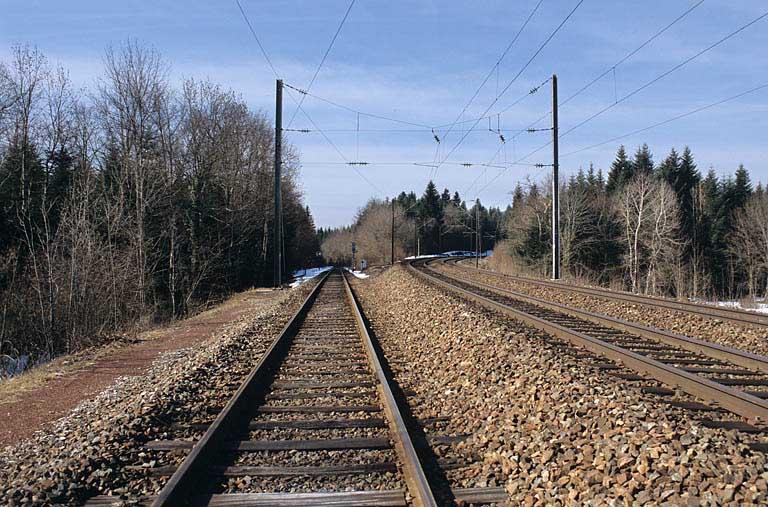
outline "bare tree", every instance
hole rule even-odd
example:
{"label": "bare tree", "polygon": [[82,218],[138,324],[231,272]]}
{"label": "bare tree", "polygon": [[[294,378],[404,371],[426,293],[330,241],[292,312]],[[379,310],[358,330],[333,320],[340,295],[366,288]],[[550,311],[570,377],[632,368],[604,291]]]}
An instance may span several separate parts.
{"label": "bare tree", "polygon": [[730,239],[730,248],[731,252],[746,272],[747,276],[748,289],[750,296],[756,296],[758,292],[758,284],[761,277],[765,281],[766,285],[762,287],[763,295],[768,295],[768,195],[764,194],[753,195],[744,208],[735,215],[735,226]]}
{"label": "bare tree", "polygon": [[27,158],[27,148],[33,142],[38,125],[37,120],[40,113],[41,99],[44,84],[48,74],[47,61],[39,50],[26,46],[15,46],[13,50],[13,59],[8,78],[12,99],[11,113],[13,120],[12,142],[17,144],[21,149],[21,159],[19,167],[19,187],[21,191],[18,213],[21,219],[28,221],[30,212],[34,184],[31,180],[29,166],[30,162]]}
{"label": "bare tree", "polygon": [[105,58],[106,76],[100,88],[100,107],[105,130],[117,144],[120,170],[125,173],[135,220],[133,224],[135,228],[134,252],[141,289],[138,296],[143,307],[147,293],[147,282],[151,274],[147,251],[154,246],[149,244],[146,229],[148,211],[158,197],[163,178],[159,164],[156,142],[159,137],[158,109],[165,101],[167,90],[167,66],[156,51],[140,47],[136,41],[129,41],[118,51],[108,47]]}
{"label": "bare tree", "polygon": [[624,229],[623,239],[626,246],[626,263],[632,291],[639,292],[644,278],[644,292],[649,293],[658,293],[661,275],[678,261],[683,242],[679,239],[679,208],[674,193],[667,183],[656,179],[652,175],[639,173],[619,194],[616,202],[617,212],[622,218]]}
{"label": "bare tree", "polygon": [[562,266],[565,271],[575,275],[578,267],[577,260],[580,252],[592,242],[597,241],[597,233],[591,220],[594,197],[585,187],[574,185],[567,186],[563,185],[560,193],[561,197],[560,232]]}
{"label": "bare tree", "polygon": [[[94,94],[73,89],[65,70],[50,71],[42,54],[28,47],[14,47],[12,62],[0,64],[0,250],[0,354],[49,356],[76,349],[96,338],[146,321],[184,315],[199,304],[271,278],[273,135],[270,122],[263,114],[250,111],[242,98],[211,83],[188,82],[178,94],[167,85],[167,67],[156,52],[131,41],[117,49],[106,50],[106,74]],[[286,144],[283,181],[286,269],[315,258],[317,247],[313,222],[296,180],[299,166],[296,152]]]}
{"label": "bare tree", "polygon": [[632,291],[638,293],[640,286],[640,278],[643,255],[643,251],[646,245],[648,223],[651,219],[651,202],[653,198],[653,182],[650,176],[644,174],[640,174],[635,178],[620,192],[616,203],[618,214],[622,217],[624,225],[624,241],[626,245],[626,264]]}
{"label": "bare tree", "polygon": [[648,253],[646,283],[646,293],[659,294],[662,279],[671,279],[675,269],[679,264],[684,243],[680,238],[680,214],[678,202],[675,193],[666,181],[657,180],[653,182],[650,207],[652,228],[649,232],[647,249]]}
{"label": "bare tree", "polygon": [[18,98],[17,94],[15,93],[10,69],[2,62],[0,62],[0,162],[4,151],[4,144],[7,138],[7,133],[10,131],[12,122],[11,120],[12,112]]}

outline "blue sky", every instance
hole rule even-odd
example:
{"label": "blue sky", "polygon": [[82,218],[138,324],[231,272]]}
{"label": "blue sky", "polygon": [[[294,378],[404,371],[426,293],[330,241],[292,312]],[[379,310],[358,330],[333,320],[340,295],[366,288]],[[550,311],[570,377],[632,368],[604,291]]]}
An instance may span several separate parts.
{"label": "blue sky", "polygon": [[[357,0],[311,92],[357,110],[433,126],[452,123],[539,0],[507,1]],[[240,93],[252,107],[272,116],[274,108],[274,78],[233,1],[14,1],[0,0],[0,58],[5,59],[14,43],[36,44],[54,62],[63,64],[76,84],[92,88],[101,72],[104,47],[134,38],[158,49],[171,65],[173,81],[207,77]],[[548,168],[463,166],[458,163],[490,163],[513,162],[546,142],[550,132],[524,133],[502,145],[498,135],[488,131],[488,121],[483,119],[446,160],[446,156],[473,123],[458,124],[447,136],[438,128],[441,141],[437,159],[446,161],[437,170],[412,163],[434,163],[437,149],[431,131],[361,116],[357,135],[357,115],[307,96],[303,108],[341,151],[341,156],[318,132],[285,134],[301,153],[303,190],[319,226],[347,224],[370,196],[392,196],[404,188],[421,192],[432,174],[439,188],[448,187],[470,199],[479,195],[485,204],[505,205],[517,181],[542,177]],[[765,19],[561,139],[561,154],[566,154],[768,83],[768,23]],[[607,69],[699,0],[586,0],[490,112],[504,109],[553,74],[558,74],[561,101]],[[648,142],[658,162],[674,147],[690,146],[702,171],[713,167],[723,175],[744,162],[755,180],[768,181],[768,87],[750,95],[644,133],[561,158],[562,171],[567,175],[591,163],[606,171],[620,142],[633,151],[639,143]],[[681,21],[617,69],[560,109],[561,133],[768,10],[761,0],[706,0]],[[349,4],[348,0],[296,1],[240,0],[281,77],[294,86],[305,88]],[[544,0],[524,32],[462,118],[479,117],[578,1]],[[498,117],[502,130],[522,129],[550,110],[550,83]],[[551,164],[551,148],[545,148],[525,162]],[[314,128],[300,112],[291,128]],[[285,97],[286,122],[294,114],[294,101]],[[363,177],[343,161],[370,162],[357,168]]]}

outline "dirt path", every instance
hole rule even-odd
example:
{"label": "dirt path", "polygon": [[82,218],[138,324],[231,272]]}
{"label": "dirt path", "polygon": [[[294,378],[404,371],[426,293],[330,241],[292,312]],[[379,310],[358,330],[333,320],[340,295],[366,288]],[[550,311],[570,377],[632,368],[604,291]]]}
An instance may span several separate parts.
{"label": "dirt path", "polygon": [[217,307],[175,324],[139,334],[134,343],[110,346],[105,349],[87,351],[73,356],[63,357],[0,385],[0,448],[17,443],[54,421],[64,416],[81,402],[94,396],[110,385],[119,376],[139,376],[160,354],[196,345],[214,335],[239,317],[261,305],[268,303],[280,293],[254,290],[238,294]]}

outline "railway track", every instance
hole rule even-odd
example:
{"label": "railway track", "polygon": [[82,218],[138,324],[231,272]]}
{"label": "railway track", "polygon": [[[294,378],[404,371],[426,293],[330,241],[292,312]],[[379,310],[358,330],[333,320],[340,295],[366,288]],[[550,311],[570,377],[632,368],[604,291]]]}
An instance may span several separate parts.
{"label": "railway track", "polygon": [[[621,301],[643,305],[654,308],[678,311],[710,318],[716,318],[738,324],[746,324],[761,327],[768,326],[768,315],[741,310],[705,304],[639,295],[599,288],[572,285],[564,282],[530,278],[499,273],[488,270],[483,271],[494,276],[503,277],[516,282],[534,285],[591,296],[613,301]],[[456,266],[465,267],[460,264],[461,259],[447,259],[447,262],[456,262]]]}
{"label": "railway track", "polygon": [[[408,410],[401,410],[404,399],[396,385],[392,385],[348,281],[336,270],[325,275],[275,341],[269,347],[231,399],[197,440],[151,440],[145,447],[154,452],[187,452],[181,463],[154,472],[171,476],[157,496],[142,498],[142,503],[154,505],[284,506],[315,505],[352,506],[420,506],[497,503],[507,499],[503,488],[452,488],[444,482],[444,469],[464,465],[440,456],[462,436],[440,434],[440,418],[415,420]],[[87,505],[115,505],[121,502],[114,496],[94,497]]]}
{"label": "railway track", "polygon": [[[668,403],[696,413],[704,425],[715,428],[733,429],[756,435],[760,440],[749,445],[754,451],[768,452],[768,444],[764,440],[768,418],[768,358],[708,343],[534,298],[526,295],[437,271],[428,265],[435,260],[411,262],[408,267],[418,276],[433,284],[494,311],[509,315],[549,334],[555,345],[624,380],[641,383],[644,392],[661,396]],[[705,402],[681,400],[668,385]]]}

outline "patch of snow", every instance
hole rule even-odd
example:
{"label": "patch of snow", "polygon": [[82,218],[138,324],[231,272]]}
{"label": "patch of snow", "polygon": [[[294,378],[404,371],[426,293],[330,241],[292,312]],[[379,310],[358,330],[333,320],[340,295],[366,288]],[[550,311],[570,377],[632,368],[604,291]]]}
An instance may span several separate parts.
{"label": "patch of snow", "polygon": [[5,378],[11,378],[24,372],[30,366],[29,355],[22,355],[17,358],[12,357],[8,355],[0,355],[0,381]]}
{"label": "patch of snow", "polygon": [[364,279],[369,277],[369,275],[360,271],[356,271],[349,268],[344,268],[345,270],[353,275],[357,278]]}
{"label": "patch of snow", "polygon": [[746,307],[743,306],[741,301],[732,300],[712,301],[696,300],[692,298],[692,301],[709,305],[745,311],[764,314],[768,314],[768,302],[763,298],[759,298]]}
{"label": "patch of snow", "polygon": [[324,267],[311,268],[294,271],[292,274],[293,281],[288,285],[292,288],[297,287],[303,283],[329,270],[333,269],[333,266],[322,266]]}

